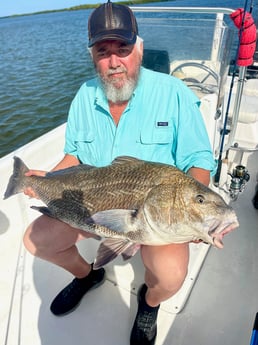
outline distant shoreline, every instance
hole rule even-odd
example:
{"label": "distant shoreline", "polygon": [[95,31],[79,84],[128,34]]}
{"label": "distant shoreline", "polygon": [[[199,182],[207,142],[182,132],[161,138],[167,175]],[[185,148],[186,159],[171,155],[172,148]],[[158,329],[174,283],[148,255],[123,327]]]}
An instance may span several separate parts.
{"label": "distant shoreline", "polygon": [[[97,4],[89,4],[74,6],[68,8],[53,10],[40,11],[31,13],[17,14],[10,15],[8,16],[0,17],[0,19],[7,18],[11,18],[16,17],[33,15],[51,13],[55,12],[74,11],[88,9],[92,9],[97,7],[101,4],[99,3],[95,3]],[[131,0],[127,1],[118,1],[114,3],[121,4],[125,4],[129,6],[134,5],[140,4],[144,4],[158,2],[167,2],[172,0]]]}

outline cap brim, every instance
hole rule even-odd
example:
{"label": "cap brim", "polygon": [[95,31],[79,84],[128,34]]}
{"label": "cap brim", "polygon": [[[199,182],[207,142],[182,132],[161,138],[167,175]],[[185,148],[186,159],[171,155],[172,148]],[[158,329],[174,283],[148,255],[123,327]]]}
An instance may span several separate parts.
{"label": "cap brim", "polygon": [[88,47],[91,47],[97,43],[109,40],[116,40],[120,41],[125,42],[128,44],[133,44],[137,41],[136,40],[137,35],[134,33],[129,33],[122,30],[111,30],[109,31],[105,31],[105,33],[101,33],[90,39],[88,43]]}

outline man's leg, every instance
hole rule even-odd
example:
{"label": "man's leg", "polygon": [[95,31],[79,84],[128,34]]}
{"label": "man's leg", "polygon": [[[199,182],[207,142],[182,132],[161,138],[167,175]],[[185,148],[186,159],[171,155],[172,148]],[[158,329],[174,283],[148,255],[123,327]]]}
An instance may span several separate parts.
{"label": "man's leg", "polygon": [[172,245],[158,246],[142,246],[141,250],[142,258],[146,270],[145,273],[145,283],[138,292],[138,310],[131,334],[130,343],[132,345],[153,345],[155,342],[157,331],[157,318],[159,306],[161,302],[166,300],[174,295],[181,287],[185,279],[187,272],[189,257],[189,244],[170,244]]}
{"label": "man's leg", "polygon": [[27,229],[24,236],[24,245],[30,253],[40,258],[55,264],[63,268],[73,274],[75,278],[71,283],[60,292],[51,304],[51,311],[56,315],[61,315],[66,314],[74,310],[79,304],[86,292],[104,282],[104,276],[105,272],[103,268],[93,271],[91,265],[85,261],[79,253],[75,243],[84,238],[92,237],[92,235],[74,228],[53,218],[45,216],[41,216],[34,221]]}

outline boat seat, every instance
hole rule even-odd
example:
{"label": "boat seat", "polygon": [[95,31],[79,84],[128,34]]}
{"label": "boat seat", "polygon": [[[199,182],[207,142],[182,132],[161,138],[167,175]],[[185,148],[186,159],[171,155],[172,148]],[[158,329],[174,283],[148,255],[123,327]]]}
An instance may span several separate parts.
{"label": "boat seat", "polygon": [[145,68],[150,69],[154,71],[160,72],[168,74],[170,73],[170,69],[169,56],[167,51],[165,50],[145,49],[144,50],[143,55],[143,59],[142,64]]}

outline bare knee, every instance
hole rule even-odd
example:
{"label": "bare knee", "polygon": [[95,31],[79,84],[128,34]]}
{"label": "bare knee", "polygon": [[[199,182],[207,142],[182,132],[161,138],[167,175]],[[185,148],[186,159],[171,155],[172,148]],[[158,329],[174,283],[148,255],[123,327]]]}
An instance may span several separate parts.
{"label": "bare knee", "polygon": [[188,269],[189,253],[189,249],[187,244],[183,245],[171,245],[159,247],[148,247],[142,248],[142,256],[143,260],[146,270],[145,277],[145,281],[148,287],[154,290],[163,297],[163,300],[168,298],[172,296],[180,289],[183,284],[187,274]]}
{"label": "bare knee", "polygon": [[31,254],[36,255],[41,251],[45,249],[42,249],[47,246],[47,242],[49,241],[47,238],[46,233],[44,236],[44,218],[42,221],[42,217],[39,217],[39,218],[29,225],[24,234],[23,241],[25,247]]}
{"label": "bare knee", "polygon": [[184,264],[180,264],[182,265],[174,266],[171,270],[171,275],[166,279],[162,281],[162,286],[163,290],[166,290],[169,296],[173,296],[182,286],[184,282],[188,272],[188,266]]}
{"label": "bare knee", "polygon": [[176,265],[176,262],[175,264],[172,268],[172,265],[167,272],[161,271],[160,273],[156,273],[146,268],[145,281],[147,285],[147,286],[151,288],[155,288],[163,291],[166,295],[171,296],[173,295],[180,289],[183,284],[186,277],[188,271],[187,266],[188,265],[180,264]]}
{"label": "bare knee", "polygon": [[24,235],[23,241],[26,248],[30,253],[43,259],[50,260],[58,254],[67,250],[74,246],[76,242],[80,239],[81,231],[77,229],[73,228],[66,224],[56,219],[42,215],[33,222],[27,229]]}

